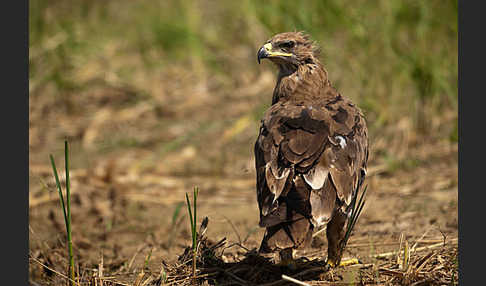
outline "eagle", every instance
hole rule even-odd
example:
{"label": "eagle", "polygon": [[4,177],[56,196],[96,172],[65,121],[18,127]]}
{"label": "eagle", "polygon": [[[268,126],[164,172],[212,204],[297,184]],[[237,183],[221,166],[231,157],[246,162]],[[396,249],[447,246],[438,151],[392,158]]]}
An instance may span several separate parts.
{"label": "eagle", "polygon": [[368,130],[363,113],[350,99],[343,96],[334,88],[328,77],[328,73],[319,60],[319,49],[305,32],[286,32],[275,35],[258,50],[257,61],[268,59],[278,67],[277,82],[273,92],[272,105],[264,112],[254,149],[257,180],[257,198],[260,215],[259,226],[266,228],[259,250],[260,254],[279,253],[282,263],[292,261],[295,250],[308,247],[316,230],[326,227],[326,234],[328,245],[326,265],[333,267],[340,265],[344,247],[345,228],[354,209],[354,202],[363,185],[366,174],[368,155]]}

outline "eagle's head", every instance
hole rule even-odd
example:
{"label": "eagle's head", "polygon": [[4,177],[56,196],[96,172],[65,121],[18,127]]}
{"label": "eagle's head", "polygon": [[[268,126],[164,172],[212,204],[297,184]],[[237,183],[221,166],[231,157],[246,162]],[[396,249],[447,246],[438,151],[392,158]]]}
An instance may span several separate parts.
{"label": "eagle's head", "polygon": [[284,32],[286,33],[281,33],[274,36],[263,45],[259,50],[257,56],[258,62],[265,58],[270,60],[282,69],[291,70],[295,70],[299,65],[311,63],[316,63],[318,57],[319,51],[307,34],[300,32]]}

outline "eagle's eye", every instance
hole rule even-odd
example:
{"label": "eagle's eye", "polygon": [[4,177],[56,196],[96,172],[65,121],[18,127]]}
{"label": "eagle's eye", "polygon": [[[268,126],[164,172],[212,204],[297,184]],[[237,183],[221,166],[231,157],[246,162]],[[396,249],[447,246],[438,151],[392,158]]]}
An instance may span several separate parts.
{"label": "eagle's eye", "polygon": [[288,41],[281,42],[279,46],[282,48],[287,49],[291,49],[295,46],[295,42],[290,40]]}

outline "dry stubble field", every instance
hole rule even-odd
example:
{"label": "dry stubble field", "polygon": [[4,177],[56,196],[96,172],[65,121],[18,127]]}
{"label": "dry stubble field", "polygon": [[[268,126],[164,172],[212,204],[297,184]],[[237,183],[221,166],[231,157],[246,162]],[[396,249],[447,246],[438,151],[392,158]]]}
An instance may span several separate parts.
{"label": "dry stubble field", "polygon": [[[186,208],[182,205],[174,219],[176,211],[195,186],[199,186],[198,223],[206,216],[210,219],[206,236],[214,243],[226,237],[226,245],[216,249],[215,256],[227,263],[243,261],[246,254],[259,245],[264,230],[259,228],[255,188],[254,160],[252,150],[257,134],[257,124],[237,115],[239,105],[251,106],[252,97],[260,97],[260,93],[270,94],[273,74],[262,73],[259,92],[250,91],[238,93],[239,98],[224,99],[227,109],[219,97],[207,97],[204,102],[191,102],[192,107],[173,106],[175,110],[185,110],[186,114],[171,115],[174,123],[166,128],[189,128],[185,132],[191,136],[177,148],[157,145],[157,138],[168,135],[157,124],[157,110],[143,102],[131,107],[117,107],[110,100],[120,99],[121,93],[105,93],[105,107],[100,107],[89,125],[75,118],[63,118],[63,114],[50,117],[36,128],[56,133],[56,129],[49,129],[48,124],[69,125],[69,130],[82,130],[81,140],[73,137],[71,151],[72,222],[75,261],[83,281],[92,283],[104,281],[105,285],[133,285],[143,268],[145,285],[154,285],[161,277],[161,269],[166,269],[168,282],[189,282],[182,272],[171,272],[178,258],[192,242]],[[335,270],[336,274],[329,278],[317,270],[300,279],[372,284],[426,281],[435,284],[457,283],[457,240],[458,236],[457,185],[457,143],[435,139],[426,140],[415,135],[404,120],[388,139],[372,137],[366,204],[344,256],[360,257],[364,265]],[[58,166],[64,166],[62,140],[50,140],[31,155],[29,212],[30,280],[40,285],[61,283],[64,278],[55,272],[66,273],[67,261],[64,221],[47,153],[53,153]],[[120,133],[126,134],[147,133],[144,126],[151,130],[153,139],[147,139],[147,146],[120,148],[102,155],[88,149]],[[398,267],[396,254],[389,253],[402,249],[399,238],[403,234],[410,247],[415,246],[408,272]],[[300,254],[310,259],[326,258],[326,236],[322,233],[314,238],[312,248]],[[209,115],[232,119],[223,133],[215,127],[201,130],[199,122],[203,122]],[[246,281],[248,276],[237,271],[234,275],[249,283],[268,283],[279,280],[278,276],[263,273]],[[230,275],[218,272],[205,278],[210,282],[244,283]],[[403,160],[390,162],[376,155],[385,149],[390,150]],[[97,124],[97,116],[109,118]],[[104,269],[100,275],[100,261]]]}

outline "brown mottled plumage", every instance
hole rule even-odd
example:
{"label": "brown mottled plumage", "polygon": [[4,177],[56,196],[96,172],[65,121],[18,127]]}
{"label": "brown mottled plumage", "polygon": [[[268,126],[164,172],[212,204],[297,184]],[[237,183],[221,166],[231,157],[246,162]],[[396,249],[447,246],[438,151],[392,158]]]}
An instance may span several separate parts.
{"label": "brown mottled plumage", "polygon": [[267,58],[277,65],[279,72],[276,86],[273,93],[272,105],[264,114],[258,138],[255,144],[255,153],[257,177],[257,196],[260,213],[260,226],[267,228],[260,249],[260,253],[281,252],[305,247],[311,242],[313,230],[327,224],[328,260],[334,265],[339,264],[343,252],[342,242],[350,204],[362,185],[366,172],[368,153],[367,127],[362,113],[350,100],[342,96],[332,85],[328,78],[328,74],[318,59],[318,50],[308,36],[301,32],[289,32],[275,35],[258,51],[258,60]]}

